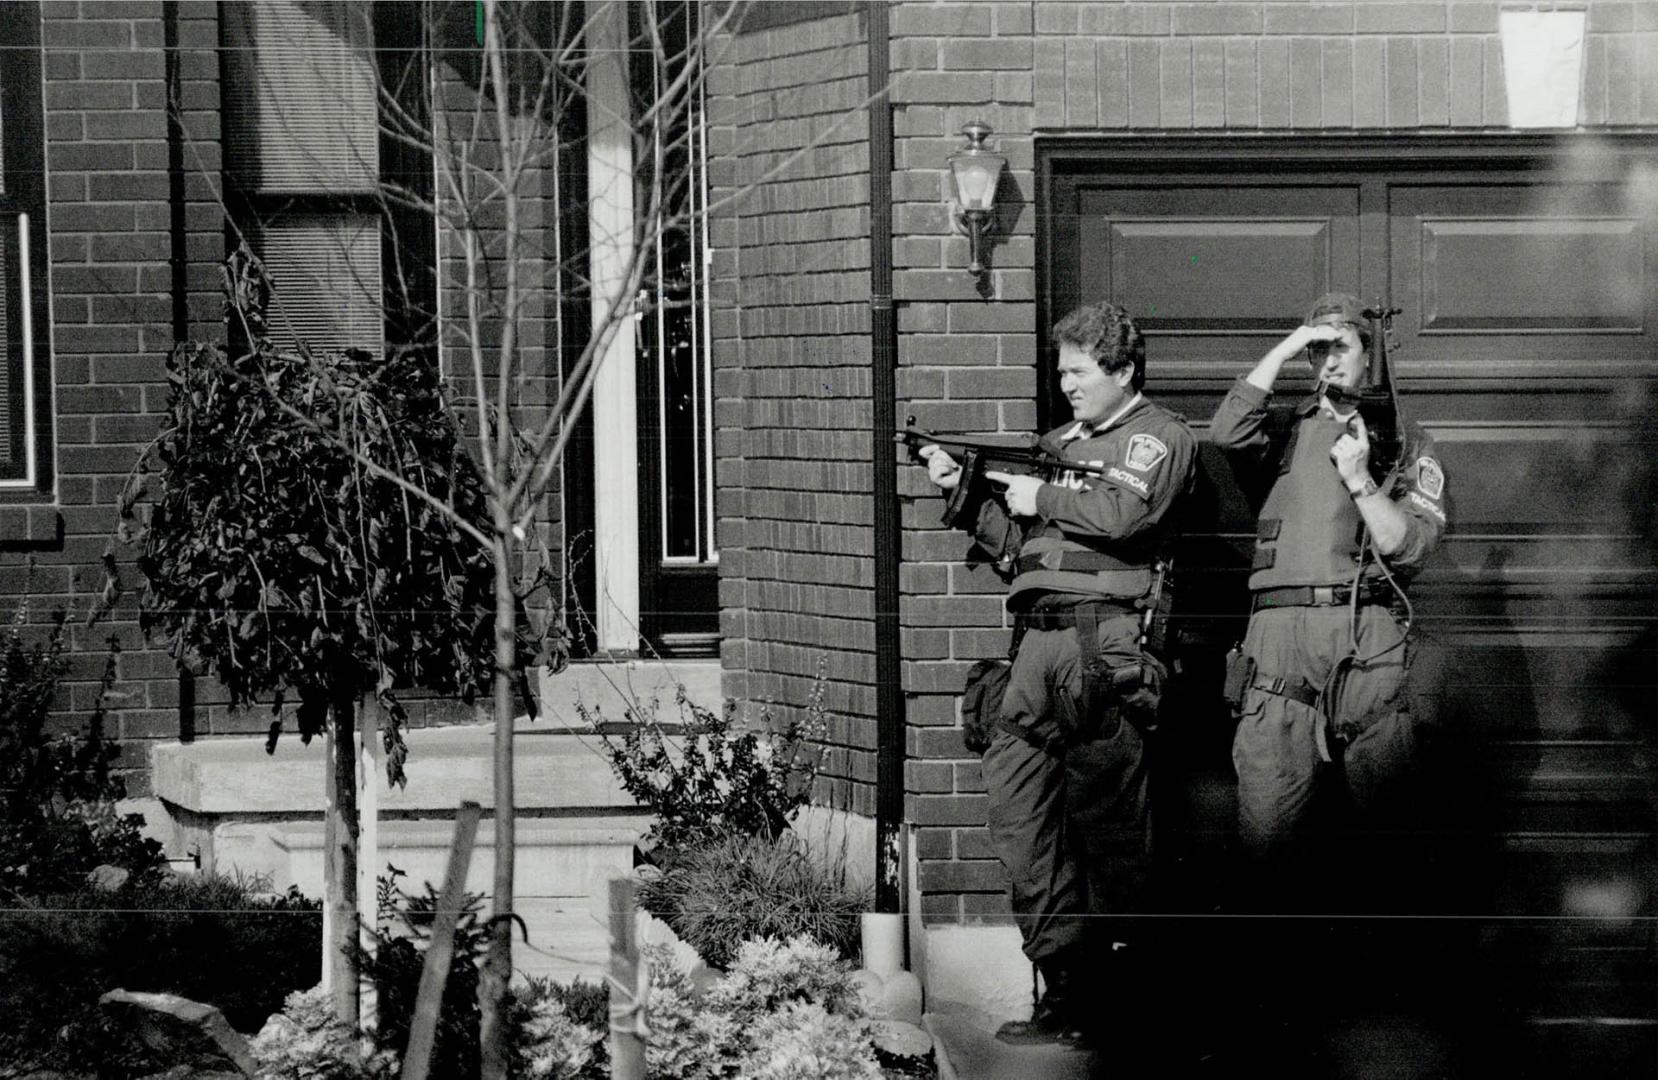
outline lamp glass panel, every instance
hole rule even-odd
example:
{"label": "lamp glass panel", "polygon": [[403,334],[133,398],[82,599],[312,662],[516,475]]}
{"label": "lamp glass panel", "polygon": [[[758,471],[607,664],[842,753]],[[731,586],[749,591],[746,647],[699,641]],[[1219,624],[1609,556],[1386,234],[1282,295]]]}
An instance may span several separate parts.
{"label": "lamp glass panel", "polygon": [[989,211],[993,205],[995,191],[1004,162],[1000,155],[985,154],[979,155],[964,155],[953,156],[950,161],[960,204],[966,210]]}

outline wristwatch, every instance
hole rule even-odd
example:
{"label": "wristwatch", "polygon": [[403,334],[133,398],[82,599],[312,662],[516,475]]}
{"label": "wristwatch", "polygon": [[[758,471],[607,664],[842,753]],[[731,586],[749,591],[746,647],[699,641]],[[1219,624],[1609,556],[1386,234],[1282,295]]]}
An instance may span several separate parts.
{"label": "wristwatch", "polygon": [[1356,490],[1350,487],[1349,488],[1350,495],[1355,499],[1376,494],[1381,490],[1374,479],[1367,476],[1364,480],[1362,486]]}

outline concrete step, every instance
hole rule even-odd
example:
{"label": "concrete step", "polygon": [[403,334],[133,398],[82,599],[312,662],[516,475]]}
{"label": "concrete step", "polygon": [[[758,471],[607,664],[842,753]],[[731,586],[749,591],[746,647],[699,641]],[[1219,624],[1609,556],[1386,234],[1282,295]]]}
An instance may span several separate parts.
{"label": "concrete step", "polygon": [[[525,819],[517,822],[514,911],[522,919],[529,939],[516,938],[513,951],[515,968],[521,975],[553,978],[561,982],[602,980],[608,961],[608,930],[594,915],[593,894],[603,895],[608,877],[631,869],[633,843],[641,830],[636,824],[600,819]],[[454,824],[446,821],[384,821],[380,823],[380,859],[404,872],[397,885],[408,895],[424,895],[424,885],[440,886],[445,872]],[[300,822],[275,828],[269,846],[280,858],[272,877],[284,874],[308,895],[322,896],[322,828],[320,823]],[[489,911],[493,872],[494,822],[485,820],[480,827],[466,883],[467,891],[483,897],[483,911]]]}
{"label": "concrete step", "polygon": [[[319,737],[306,746],[296,738],[285,738],[267,755],[263,739],[241,737],[159,745],[152,750],[155,792],[174,810],[201,817],[220,818],[255,815],[320,814],[323,808],[324,743]],[[408,733],[407,785],[391,789],[380,779],[379,798],[381,814],[439,811],[451,814],[461,800],[472,800],[489,810],[493,805],[493,725],[417,729]],[[517,732],[515,739],[515,771],[520,809],[630,808],[635,804],[614,778],[603,743],[593,734]]]}
{"label": "concrete step", "polygon": [[[516,826],[515,900],[578,900],[586,912],[587,897],[613,873],[631,870],[633,845],[646,819],[616,821],[610,818],[519,819]],[[419,894],[424,883],[441,886],[455,826],[449,821],[380,821],[379,826],[379,863],[394,865],[404,873],[398,884],[406,893]],[[322,823],[305,821],[266,827],[272,849],[287,872],[278,879],[296,884],[309,896],[322,896]],[[481,821],[466,881],[467,891],[489,897],[494,871],[494,821]],[[228,830],[240,827],[221,827],[221,839]]]}
{"label": "concrete step", "polygon": [[[665,723],[681,719],[675,699],[681,686],[690,701],[717,714],[722,708],[721,669],[719,660],[674,660],[577,661],[555,676],[540,668],[539,693],[544,715],[542,723],[555,729],[579,729],[583,723],[581,705],[591,719],[608,723],[624,721],[627,708],[656,702],[658,720]],[[520,721],[518,731],[526,731],[526,721]]]}
{"label": "concrete step", "polygon": [[923,1016],[923,1026],[932,1036],[940,1080],[1026,1080],[1031,1077],[1046,1080],[1086,1080],[1090,1077],[1109,1075],[1093,1053],[1087,1050],[1056,1045],[1010,1046],[994,1039],[999,1021],[966,1004],[944,1001]]}

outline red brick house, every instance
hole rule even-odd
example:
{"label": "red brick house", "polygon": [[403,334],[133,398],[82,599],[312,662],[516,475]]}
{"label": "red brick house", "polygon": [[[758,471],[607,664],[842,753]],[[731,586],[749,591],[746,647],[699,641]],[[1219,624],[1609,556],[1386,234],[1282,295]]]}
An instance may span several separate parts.
{"label": "red brick house", "polygon": [[[1438,723],[1466,771],[1468,826],[1490,840],[1481,914],[1591,920],[1570,933],[1538,936],[1526,920],[1493,921],[1497,955],[1530,955],[1564,993],[1534,1010],[1546,1019],[1591,1014],[1649,1021],[1654,959],[1652,408],[1658,236],[1658,4],[1584,1],[1573,116],[1533,130],[1541,81],[1508,78],[1498,2],[1037,2],[759,4],[710,43],[702,155],[707,227],[678,253],[696,321],[676,323],[656,304],[595,403],[604,437],[573,444],[555,525],[571,543],[607,535],[603,567],[571,570],[601,650],[650,648],[718,673],[726,697],[798,709],[824,664],[833,723],[821,797],[873,828],[886,900],[911,914],[911,954],[934,982],[960,977],[967,947],[1011,957],[1002,877],[985,839],[982,779],[960,741],[956,699],[967,666],[1006,649],[999,581],[962,563],[964,540],[938,528],[933,491],[886,438],[910,414],[932,429],[1009,433],[1043,427],[1056,416],[1045,329],[1075,303],[1107,297],[1129,306],[1149,332],[1150,392],[1202,424],[1228,383],[1324,288],[1345,288],[1400,305],[1398,369],[1409,412],[1437,438],[1456,486],[1458,529],[1416,591],[1423,624],[1443,647]],[[224,175],[237,115],[222,7],[193,1],[6,4],[6,49],[4,131],[8,452],[0,485],[0,587],[15,597],[32,558],[35,590],[83,608],[94,593],[118,489],[163,406],[162,356],[176,338],[218,334],[217,266],[227,239],[213,178]],[[1226,849],[1226,733],[1212,682],[1232,608],[1219,601],[1207,629],[1193,623],[1167,816],[1179,902],[1203,909]],[[263,730],[180,681],[172,663],[122,622],[118,720],[135,793],[148,794],[152,743]],[[947,162],[969,120],[985,120],[1007,162],[979,276],[968,273],[968,242],[952,225]],[[1251,527],[1212,460],[1210,517],[1191,537],[1189,592],[1234,597]],[[103,662],[102,632],[80,636],[70,712],[84,712]],[[557,211],[574,229],[589,162],[570,154]],[[1018,972],[984,997],[1006,1003],[1022,992]],[[543,332],[551,382],[560,342],[550,317]],[[665,360],[678,341],[696,360]]]}
{"label": "red brick house", "polygon": [[[1003,881],[986,840],[981,776],[960,743],[955,701],[967,665],[1006,647],[997,580],[962,563],[966,541],[935,526],[940,505],[918,468],[898,466],[899,523],[882,525],[884,461],[861,432],[915,417],[930,429],[1017,433],[1058,423],[1046,328],[1077,302],[1124,302],[1148,330],[1149,391],[1202,425],[1230,381],[1296,320],[1300,298],[1341,287],[1402,306],[1396,362],[1408,412],[1434,435],[1457,482],[1458,529],[1416,589],[1420,620],[1445,660],[1431,680],[1459,828],[1489,829],[1482,912],[1580,915],[1590,894],[1651,910],[1652,531],[1648,497],[1653,449],[1653,135],[1658,124],[1658,7],[1578,4],[1582,64],[1567,130],[1532,131],[1536,78],[1505,79],[1499,3],[1216,3],[939,3],[778,5],[748,22],[710,79],[711,181],[718,190],[781,171],[713,225],[716,389],[721,400],[722,626],[726,684],[736,695],[789,699],[817,651],[838,647],[850,714],[836,792],[858,813],[877,814],[882,724],[901,714],[907,879],[931,984],[983,963],[984,938],[956,953],[951,934],[1006,912]],[[1192,634],[1164,819],[1178,904],[1205,911],[1228,812],[1227,728],[1214,696],[1225,620]],[[1492,949],[1530,956],[1580,1004],[1607,987],[1600,961],[1618,956],[1617,995],[1635,1012],[1655,952],[1650,930],[1601,925],[1576,943],[1496,926]],[[983,278],[968,273],[968,241],[952,226],[948,161],[970,120],[986,121],[1007,161]],[[1233,596],[1253,532],[1218,461],[1205,457],[1215,504],[1185,553],[1184,595]],[[873,166],[889,133],[843,114],[880,90],[882,52],[890,79],[890,188]],[[864,274],[878,295],[890,279],[896,362],[882,359],[879,301],[871,315]],[[900,553],[895,626],[883,623],[882,559]],[[872,202],[878,231],[890,197],[890,261],[862,215]]]}

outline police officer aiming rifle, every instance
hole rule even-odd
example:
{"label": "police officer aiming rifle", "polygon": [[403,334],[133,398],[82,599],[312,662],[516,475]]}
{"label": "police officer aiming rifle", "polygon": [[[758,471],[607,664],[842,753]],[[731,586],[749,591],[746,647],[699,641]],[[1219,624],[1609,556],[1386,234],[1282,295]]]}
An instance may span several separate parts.
{"label": "police officer aiming rifle", "polygon": [[[1150,646],[1146,610],[1161,606],[1159,558],[1176,501],[1193,487],[1197,447],[1183,419],[1144,398],[1145,343],[1126,310],[1095,303],[1072,311],[1053,328],[1060,385],[1073,410],[1073,420],[1039,440],[1058,460],[1035,462],[1037,475],[985,467],[986,484],[954,497],[971,478],[956,457],[938,443],[918,447],[933,483],[951,495],[944,523],[968,531],[1011,584],[1006,606],[1014,618],[1013,658],[1000,701],[978,685],[964,696],[964,731],[983,757],[991,841],[1011,881],[1011,905],[1028,955],[1046,986],[1030,1021],[1005,1024],[996,1036],[1007,1043],[1076,1042],[1091,1022],[1121,1020],[1112,999],[1135,1005],[1138,991],[1112,938],[1124,936],[1121,922],[1081,917],[1141,911],[1150,853],[1145,733],[1155,723],[1166,668]],[[980,665],[977,675],[996,674],[995,666]]]}

